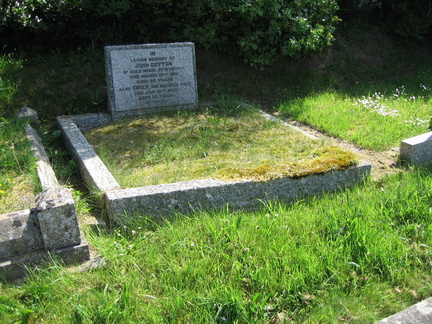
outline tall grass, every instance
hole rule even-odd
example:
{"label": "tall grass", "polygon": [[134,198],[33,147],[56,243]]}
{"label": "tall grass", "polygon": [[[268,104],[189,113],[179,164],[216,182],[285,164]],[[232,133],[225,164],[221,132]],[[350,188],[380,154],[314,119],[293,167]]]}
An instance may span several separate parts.
{"label": "tall grass", "polygon": [[34,167],[34,158],[29,148],[29,144],[24,133],[24,126],[26,121],[14,119],[10,116],[13,111],[14,97],[18,91],[18,87],[15,81],[15,77],[21,67],[22,61],[14,58],[8,55],[4,56],[0,54],[0,214],[30,207],[33,201],[36,184],[36,173]]}
{"label": "tall grass", "polygon": [[24,132],[24,126],[27,121],[15,119],[9,121],[0,117],[0,213],[12,212],[16,210],[30,208],[33,203],[34,193],[35,195],[38,181],[35,166],[35,159],[29,148],[29,143]]}
{"label": "tall grass", "polygon": [[86,323],[91,322],[129,323],[212,323],[260,323],[277,322],[333,323],[337,322],[370,323],[393,313],[431,294],[432,288],[429,277],[432,260],[431,204],[432,198],[432,179],[430,171],[416,171],[387,178],[381,183],[367,183],[368,190],[358,187],[348,191],[299,202],[291,206],[273,202],[264,203],[261,210],[254,212],[202,212],[187,216],[178,215],[175,219],[158,224],[148,220],[107,233],[90,233],[88,237],[91,243],[106,260],[106,266],[82,273],[69,271],[54,264],[51,269],[36,271],[28,281],[14,288],[4,283],[1,303],[3,320],[16,321],[27,316],[30,322]]}

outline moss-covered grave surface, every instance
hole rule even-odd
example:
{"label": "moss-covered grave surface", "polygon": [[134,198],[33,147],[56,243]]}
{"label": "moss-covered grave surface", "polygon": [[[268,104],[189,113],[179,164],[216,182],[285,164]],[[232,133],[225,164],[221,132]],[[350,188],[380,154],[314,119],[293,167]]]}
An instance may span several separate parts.
{"label": "moss-covered grave surface", "polygon": [[86,137],[122,187],[134,187],[208,178],[230,181],[246,180],[263,181],[284,177],[297,177],[339,169],[343,169],[356,164],[357,158],[353,153],[331,145],[324,140],[314,140],[283,124],[267,120],[256,110],[250,110],[226,113],[217,109],[209,108],[194,112],[178,112],[123,120],[96,128],[86,133]]}

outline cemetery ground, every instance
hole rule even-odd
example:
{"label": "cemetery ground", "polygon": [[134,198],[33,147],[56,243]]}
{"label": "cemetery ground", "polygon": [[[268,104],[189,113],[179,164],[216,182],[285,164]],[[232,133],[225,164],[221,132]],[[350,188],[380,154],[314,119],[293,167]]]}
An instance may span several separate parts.
{"label": "cemetery ground", "polygon": [[[285,62],[263,71],[254,71],[211,53],[197,53],[200,100],[247,101],[283,118],[295,120],[326,134],[357,146],[358,151],[371,157],[370,161],[386,168],[362,185],[346,191],[303,200],[291,205],[264,200],[260,209],[251,212],[227,210],[180,215],[160,223],[145,219],[128,227],[94,230],[82,224],[84,235],[98,256],[90,265],[64,269],[55,259],[49,267],[33,269],[26,280],[18,283],[0,282],[0,322],[75,323],[98,322],[121,323],[203,322],[258,323],[371,323],[431,296],[432,238],[431,218],[432,184],[431,169],[389,166],[397,160],[393,150],[403,139],[426,132],[431,114],[432,68],[428,49],[403,50],[377,34],[363,39],[361,35],[352,43],[341,38],[331,51],[317,58],[295,62]],[[40,132],[57,173],[64,184],[74,189],[80,218],[98,211],[97,199],[81,185],[74,162],[69,160],[52,122],[57,115],[105,111],[103,53],[93,50],[71,53],[56,53],[20,59],[4,56],[0,60],[1,93],[0,101],[7,123],[12,123],[12,110],[27,105],[37,110],[42,121]],[[5,172],[16,159],[13,154],[8,157],[9,164],[2,164],[1,181],[12,178]],[[17,140],[1,139],[3,147],[11,152],[11,144],[17,147]]]}

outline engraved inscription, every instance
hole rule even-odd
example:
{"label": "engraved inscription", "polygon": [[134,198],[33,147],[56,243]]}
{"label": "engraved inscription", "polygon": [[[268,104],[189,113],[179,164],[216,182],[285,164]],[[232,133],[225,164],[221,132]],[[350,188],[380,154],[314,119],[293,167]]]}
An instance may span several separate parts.
{"label": "engraved inscription", "polygon": [[130,69],[123,69],[123,76],[127,76],[131,86],[119,86],[116,90],[120,93],[125,93],[129,92],[129,96],[136,102],[137,106],[143,107],[147,106],[152,107],[156,105],[164,105],[170,103],[169,98],[175,98],[180,91],[181,88],[194,86],[191,81],[186,82],[182,82],[180,76],[185,67],[177,64],[175,55],[165,56],[167,55],[158,55],[157,51],[153,51],[147,53],[140,53],[141,56],[133,57],[129,59],[129,63]]}
{"label": "engraved inscription", "polygon": [[176,43],[174,44],[166,44],[119,46],[106,47],[110,59],[107,68],[111,77],[108,81],[110,94],[109,99],[110,110],[119,113],[129,111],[131,115],[133,110],[142,111],[147,109],[151,110],[161,108],[173,109],[182,108],[192,108],[197,106],[197,94],[193,43]]}

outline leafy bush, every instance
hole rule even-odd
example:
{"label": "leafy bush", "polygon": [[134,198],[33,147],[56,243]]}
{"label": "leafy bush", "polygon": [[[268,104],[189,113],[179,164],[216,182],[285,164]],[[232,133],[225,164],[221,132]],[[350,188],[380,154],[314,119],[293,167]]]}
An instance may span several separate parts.
{"label": "leafy bush", "polygon": [[235,28],[240,28],[236,34],[236,41],[241,55],[251,66],[259,66],[271,64],[276,59],[282,56],[298,56],[319,50],[323,47],[330,45],[337,20],[335,14],[338,8],[336,1],[295,0],[291,1],[257,0],[246,2],[242,1],[236,8],[236,13],[238,24]]}
{"label": "leafy bush", "polygon": [[299,56],[319,49],[330,44],[337,19],[335,14],[338,9],[336,0],[317,1],[313,0],[241,0],[217,1],[213,0],[185,1],[167,0],[163,1],[147,0],[136,1],[128,0],[69,0],[65,1],[49,0],[21,0],[15,1],[7,0],[2,2],[3,16],[0,20],[0,33],[22,38],[12,40],[17,44],[23,41],[27,42],[35,38],[48,43],[74,45],[142,42],[191,41],[207,48],[217,48],[241,56],[247,64],[257,67],[270,64],[282,56]]}
{"label": "leafy bush", "polygon": [[0,5],[0,9],[2,13],[0,17],[0,33],[6,43],[12,47],[25,47],[31,45],[38,44],[44,46],[52,46],[61,40],[64,45],[70,42],[83,37],[87,31],[91,33],[87,20],[90,17],[85,14],[88,7],[85,2],[87,0],[69,0],[65,1],[47,0],[3,0]]}

